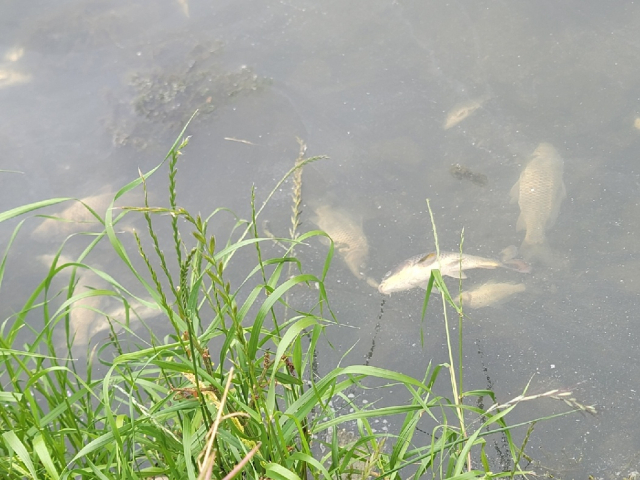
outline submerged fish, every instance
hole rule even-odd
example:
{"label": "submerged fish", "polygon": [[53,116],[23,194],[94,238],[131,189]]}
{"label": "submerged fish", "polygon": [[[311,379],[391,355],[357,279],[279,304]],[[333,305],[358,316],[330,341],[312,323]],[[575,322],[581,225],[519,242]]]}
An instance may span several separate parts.
{"label": "submerged fish", "polygon": [[188,0],[178,0],[178,2],[180,5],[183,13],[186,18],[190,18]]}
{"label": "submerged fish", "polygon": [[80,200],[84,203],[76,201],[56,215],[63,220],[52,218],[45,219],[33,232],[36,237],[43,238],[48,238],[54,235],[68,234],[83,229],[101,226],[98,220],[87,208],[84,204],[88,205],[97,212],[103,214],[115,194],[109,192],[85,197]]}
{"label": "submerged fish", "polygon": [[[84,230],[93,231],[104,228],[103,223],[88,210],[87,206],[94,210],[103,220],[107,209],[110,205],[115,193],[102,189],[103,193],[99,193],[76,200],[63,210],[56,213],[51,217],[46,219],[37,227],[33,231],[33,236],[40,240],[45,240],[58,235],[67,235]],[[120,198],[118,204],[126,202],[130,205],[139,205],[141,201],[139,192],[135,191]],[[132,231],[131,221],[134,217],[129,216],[118,223],[118,231]],[[118,209],[121,207],[113,207]],[[118,216],[114,213],[114,217]]]}
{"label": "submerged fish", "polygon": [[509,297],[526,289],[523,283],[516,284],[512,283],[497,283],[489,282],[469,291],[466,291],[461,294],[462,305],[474,309],[482,308],[499,304],[503,302]]}
{"label": "submerged fish", "polygon": [[500,267],[527,273],[530,269],[527,264],[518,260],[512,260],[505,262],[483,257],[453,252],[440,252],[440,259],[439,263],[435,253],[419,255],[410,258],[402,263],[392,271],[387,273],[378,288],[380,293],[387,294],[419,287],[426,289],[431,275],[431,270],[439,269],[441,275],[457,278],[466,278],[463,270],[478,268],[493,269]]}
{"label": "submerged fish", "polygon": [[31,75],[27,74],[24,74],[12,69],[0,67],[0,88],[27,83],[31,80]]}
{"label": "submerged fish", "polygon": [[23,47],[14,47],[7,51],[4,56],[4,60],[10,62],[15,62],[22,58],[25,52]]}
{"label": "submerged fish", "polygon": [[445,119],[443,127],[446,130],[455,126],[471,115],[477,110],[482,107],[484,103],[488,100],[488,96],[484,96],[477,99],[469,100],[456,105],[450,110]]}
{"label": "submerged fish", "polygon": [[500,257],[502,261],[503,262],[507,262],[514,259],[518,254],[518,248],[514,245],[510,245],[506,247],[500,252]]}
{"label": "submerged fish", "polygon": [[512,203],[518,202],[521,212],[517,222],[516,231],[527,229],[521,248],[526,258],[530,258],[537,255],[546,248],[546,232],[554,223],[557,218],[560,206],[567,193],[563,180],[563,172],[564,162],[553,146],[548,143],[541,143],[533,153],[533,157],[522,172],[519,179],[511,190]]}
{"label": "submerged fish", "polygon": [[370,279],[364,272],[368,260],[369,252],[369,248],[368,241],[364,233],[361,220],[355,220],[349,213],[342,209],[332,207],[327,205],[323,205],[315,209],[316,216],[312,219],[317,226],[331,237],[338,252],[345,262],[350,271],[357,277],[365,280],[373,286],[377,288],[377,284],[372,284]]}

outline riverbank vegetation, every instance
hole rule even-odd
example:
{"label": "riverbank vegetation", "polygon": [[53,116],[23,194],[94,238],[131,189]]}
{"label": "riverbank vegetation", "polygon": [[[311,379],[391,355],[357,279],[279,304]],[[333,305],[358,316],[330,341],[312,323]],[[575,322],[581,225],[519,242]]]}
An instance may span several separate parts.
{"label": "riverbank vegetation", "polygon": [[[524,401],[546,396],[565,401],[570,411],[587,410],[564,391],[554,390],[497,404],[491,390],[464,391],[461,344],[463,313],[453,300],[436,270],[431,282],[441,290],[428,289],[423,308],[440,300],[457,311],[459,322],[453,329],[444,307],[442,334],[448,344],[449,358],[433,360],[420,379],[370,365],[337,365],[322,375],[314,365],[324,328],[342,320],[334,315],[324,282],[335,251],[332,244],[320,272],[310,273],[295,253],[310,237],[326,235],[321,231],[298,232],[303,168],[318,158],[305,158],[302,143],[300,157],[272,193],[289,177],[294,184],[292,223],[288,238],[272,238],[259,231],[261,215],[271,196],[259,205],[250,191],[251,217],[237,220],[231,234],[213,230],[215,216],[229,213],[220,207],[207,217],[190,213],[179,206],[178,163],[188,143],[183,131],[162,163],[118,190],[104,212],[82,204],[101,226],[97,233],[86,234],[83,252],[69,261],[64,242],[51,258],[47,276],[25,298],[21,309],[2,321],[0,335],[0,477],[8,479],[144,479],[275,478],[403,478],[424,476],[442,478],[511,477],[525,473],[530,463],[525,449],[537,419],[511,426],[507,422],[510,412]],[[0,263],[0,281],[6,286],[12,279],[6,263],[29,214],[54,204],[78,200],[55,198],[0,213],[0,221],[18,220]],[[78,353],[72,313],[87,308],[108,325],[105,341],[93,342],[86,352]],[[161,174],[168,171],[168,207],[158,207],[148,202],[148,179]],[[128,275],[118,278],[90,261],[93,250],[106,245]],[[354,404],[350,394],[366,388],[373,381],[386,406]],[[314,308],[300,312],[290,304],[300,285],[317,294]],[[500,471],[494,472],[490,438],[497,435],[509,445]],[[238,257],[255,259],[243,281],[232,280],[228,272]],[[113,209],[116,201],[132,190],[143,191],[142,205]],[[146,232],[123,232],[118,229],[129,216],[141,216]],[[91,301],[106,298],[122,307],[118,317]],[[88,272],[102,284],[83,289],[78,279]],[[268,256],[265,247],[276,241],[287,249],[280,256]],[[393,419],[387,432],[373,428],[377,419]],[[434,392],[436,382],[451,389],[448,399]],[[352,406],[347,413],[332,408],[336,398]],[[492,398],[492,405],[482,409],[477,398]],[[157,332],[168,329],[171,333],[160,337]],[[62,331],[65,342],[55,340]],[[64,288],[56,288],[63,277]]]}

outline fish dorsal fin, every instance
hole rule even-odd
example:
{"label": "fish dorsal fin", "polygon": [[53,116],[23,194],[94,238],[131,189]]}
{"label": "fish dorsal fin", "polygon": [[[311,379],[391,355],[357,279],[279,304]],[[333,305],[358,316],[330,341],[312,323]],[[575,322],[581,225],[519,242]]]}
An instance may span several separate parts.
{"label": "fish dorsal fin", "polygon": [[434,253],[430,253],[426,255],[419,259],[417,263],[420,263],[431,262],[436,259],[436,254]]}

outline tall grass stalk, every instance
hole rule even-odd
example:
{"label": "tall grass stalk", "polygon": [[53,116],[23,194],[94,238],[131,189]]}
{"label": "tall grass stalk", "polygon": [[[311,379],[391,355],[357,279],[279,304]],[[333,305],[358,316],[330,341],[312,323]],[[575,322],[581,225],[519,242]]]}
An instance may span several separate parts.
{"label": "tall grass stalk", "polygon": [[[440,273],[441,266],[440,261],[440,251],[436,225],[430,203],[429,199],[426,200],[432,226],[436,250],[436,256],[439,267],[438,271],[434,271],[433,276],[441,293],[443,312],[444,326],[447,344],[447,348],[449,360],[448,369],[450,378],[450,382],[458,419],[462,436],[466,438],[467,436],[464,417],[464,411],[462,407],[462,398],[459,392],[463,391],[462,386],[462,324],[460,315],[462,314],[461,307],[456,306],[452,300],[445,286]],[[458,361],[460,372],[459,378],[460,386],[456,378],[455,365],[453,358],[453,353],[448,316],[447,303],[451,304],[458,310],[460,321],[459,320],[458,337],[459,354]],[[467,462],[467,468],[471,472],[471,456],[469,451]],[[460,246],[460,272],[462,267],[462,240]]]}

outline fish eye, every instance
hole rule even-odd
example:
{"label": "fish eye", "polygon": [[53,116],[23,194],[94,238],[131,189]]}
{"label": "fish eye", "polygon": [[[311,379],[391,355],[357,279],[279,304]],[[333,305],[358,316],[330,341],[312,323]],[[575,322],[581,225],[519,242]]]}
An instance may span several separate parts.
{"label": "fish eye", "polygon": [[390,271],[386,272],[386,273],[383,278],[384,279],[388,278],[392,273],[391,269]]}

